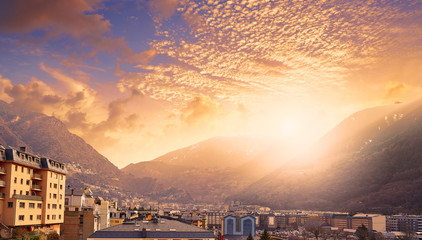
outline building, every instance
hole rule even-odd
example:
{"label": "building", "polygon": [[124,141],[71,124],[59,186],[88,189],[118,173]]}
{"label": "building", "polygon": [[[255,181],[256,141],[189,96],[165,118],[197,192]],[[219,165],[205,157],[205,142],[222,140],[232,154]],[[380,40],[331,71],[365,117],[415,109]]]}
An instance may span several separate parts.
{"label": "building", "polygon": [[396,215],[392,216],[387,216],[386,219],[386,228],[387,232],[422,232],[422,216],[407,216]]}
{"label": "building", "polygon": [[[273,230],[277,228],[275,215],[273,214],[261,214],[257,216],[257,221],[256,221],[258,225],[256,226],[260,229],[262,229]],[[294,219],[296,219],[295,217]]]}
{"label": "building", "polygon": [[369,232],[373,230],[372,219],[372,217],[355,216],[341,215],[332,215],[330,221],[331,226],[336,227],[342,230],[345,229],[355,229],[355,230],[359,227],[363,225],[368,228]]}
{"label": "building", "polygon": [[223,218],[223,227],[222,231],[224,239],[240,239],[236,236],[243,236],[246,240],[246,238],[250,233],[253,236],[257,235],[256,234],[256,225],[255,220],[256,220],[254,216],[249,215],[241,217],[229,215]]}
{"label": "building", "polygon": [[215,237],[213,232],[192,225],[186,224],[176,220],[167,219],[159,218],[161,219],[143,220],[132,220],[119,225],[113,226],[96,232],[89,237],[88,240],[117,239],[155,239],[166,240],[181,239],[204,240],[214,240]]}
{"label": "building", "polygon": [[228,213],[226,212],[212,211],[214,212],[206,212],[206,221],[208,229],[221,229],[221,224],[224,217],[228,215]]}
{"label": "building", "polygon": [[64,217],[64,202],[66,175],[66,170],[64,164],[58,162],[47,158],[40,157],[27,153],[25,147],[21,147],[20,150],[0,146],[0,222],[9,227],[25,227],[31,230],[37,229],[44,230],[56,230],[60,233],[60,223],[63,223]]}
{"label": "building", "polygon": [[110,218],[109,203],[101,198],[94,198],[92,192],[88,189],[66,189],[65,204],[64,221],[62,225],[62,236],[63,240],[86,240],[93,232],[106,228],[110,226]]}

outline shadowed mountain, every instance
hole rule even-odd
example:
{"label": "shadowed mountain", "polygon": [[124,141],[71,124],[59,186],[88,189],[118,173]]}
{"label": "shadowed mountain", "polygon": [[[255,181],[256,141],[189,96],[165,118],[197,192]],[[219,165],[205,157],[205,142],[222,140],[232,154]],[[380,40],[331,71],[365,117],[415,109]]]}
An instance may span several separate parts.
{"label": "shadowed mountain", "polygon": [[131,164],[121,170],[127,173],[136,174],[142,176],[155,178],[164,185],[186,190],[195,200],[205,202],[222,202],[230,194],[236,192],[262,177],[269,172],[276,166],[280,165],[282,160],[287,158],[288,154],[286,150],[283,152],[274,147],[276,142],[263,137],[243,136],[237,136],[235,137],[215,137],[193,145],[166,154],[151,161],[136,163],[138,164]]}
{"label": "shadowed mountain", "polygon": [[249,186],[239,193],[232,195],[229,199],[241,200],[249,203],[260,204],[282,209],[327,209],[377,211],[386,213],[397,212],[422,212],[422,206],[422,142],[422,99],[411,103],[378,107],[364,110],[356,113],[346,119],[326,135],[304,154],[288,162],[275,171]]}
{"label": "shadowed mountain", "polygon": [[68,178],[67,184],[77,188],[92,185],[101,187],[106,190],[103,194],[113,193],[112,189],[120,190],[129,190],[139,192],[153,192],[159,189],[166,190],[154,179],[148,177],[136,179],[131,175],[125,174],[81,138],[69,132],[64,124],[56,118],[33,112],[22,110],[0,100],[0,144],[17,148],[21,146],[26,146],[28,152],[41,156],[44,156],[65,163],[68,171]]}

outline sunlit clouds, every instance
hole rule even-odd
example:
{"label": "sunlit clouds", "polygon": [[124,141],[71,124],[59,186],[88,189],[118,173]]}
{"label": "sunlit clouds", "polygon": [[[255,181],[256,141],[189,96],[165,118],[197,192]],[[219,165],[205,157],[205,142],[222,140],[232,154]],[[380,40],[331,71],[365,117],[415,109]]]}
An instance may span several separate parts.
{"label": "sunlit clouds", "polygon": [[299,149],[311,143],[349,114],[366,107],[412,100],[422,95],[422,3],[418,1],[345,1],[331,0],[309,1],[256,1],[252,0],[228,1],[210,0],[206,1],[176,0],[127,1],[123,2],[78,0],[66,1],[9,1],[0,3],[0,99],[19,107],[57,117],[74,133],[80,136],[120,167],[133,162],[148,160],[175,149],[213,136],[243,134],[271,135],[294,142]]}

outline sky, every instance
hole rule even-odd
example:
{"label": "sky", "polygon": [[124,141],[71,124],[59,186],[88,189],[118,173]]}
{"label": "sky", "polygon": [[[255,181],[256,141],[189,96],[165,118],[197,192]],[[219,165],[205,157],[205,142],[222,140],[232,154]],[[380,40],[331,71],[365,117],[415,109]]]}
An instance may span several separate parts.
{"label": "sky", "polygon": [[170,151],[216,136],[250,135],[265,136],[291,142],[299,149],[308,146],[349,115],[364,108],[413,100],[422,96],[422,1],[408,0],[370,0],[360,1],[318,0],[275,1],[267,0],[210,0],[206,1],[176,0],[127,1],[94,0],[1,0],[0,5],[0,99],[15,106],[58,118],[74,133],[81,137],[117,166],[124,167],[130,163],[151,160]]}

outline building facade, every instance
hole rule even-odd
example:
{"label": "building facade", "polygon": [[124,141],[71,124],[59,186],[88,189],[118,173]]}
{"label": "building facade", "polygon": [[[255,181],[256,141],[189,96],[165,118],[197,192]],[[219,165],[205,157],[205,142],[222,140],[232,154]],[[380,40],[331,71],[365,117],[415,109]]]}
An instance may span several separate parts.
{"label": "building facade", "polygon": [[60,225],[63,221],[64,215],[64,202],[66,175],[66,170],[64,164],[58,162],[47,158],[43,158],[33,155],[27,153],[25,147],[18,150],[0,146],[0,222],[9,227],[28,227],[32,230],[36,227],[46,229],[54,229],[60,232]]}
{"label": "building facade", "polygon": [[392,216],[387,216],[386,219],[386,228],[387,232],[422,232],[422,216],[407,216],[396,215]]}
{"label": "building facade", "polygon": [[233,215],[229,215],[223,218],[223,227],[222,231],[225,238],[229,236],[247,236],[251,233],[253,237],[254,236],[256,235],[256,226],[255,217],[250,215],[241,217],[231,216]]}

